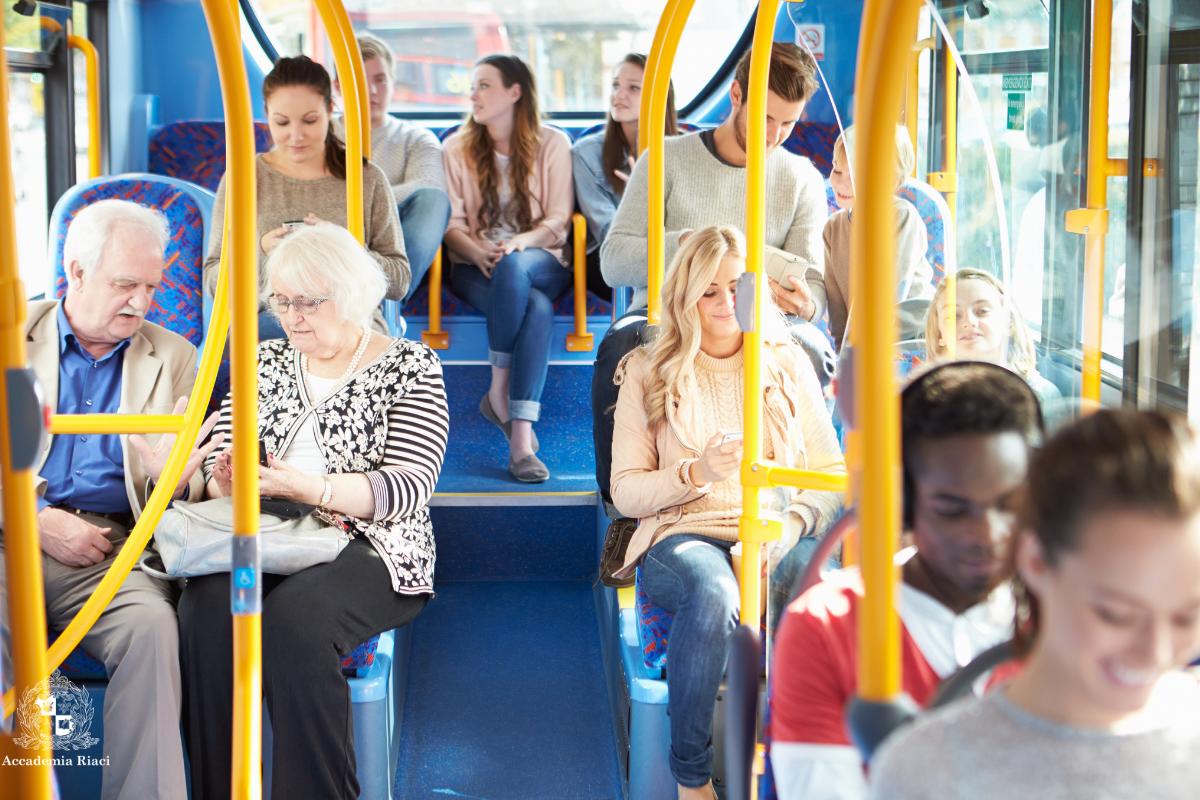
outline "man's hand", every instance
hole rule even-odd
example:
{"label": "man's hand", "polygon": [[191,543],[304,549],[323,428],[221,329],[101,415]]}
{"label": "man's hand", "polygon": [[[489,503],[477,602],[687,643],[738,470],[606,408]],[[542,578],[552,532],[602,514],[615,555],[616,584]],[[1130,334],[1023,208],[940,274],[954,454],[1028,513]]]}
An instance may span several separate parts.
{"label": "man's hand", "polygon": [[[164,468],[169,454],[176,440],[176,434],[164,434],[152,449],[143,435],[136,434],[129,436],[129,445],[140,459],[150,479],[157,482]],[[194,449],[184,466],[174,493],[175,498],[180,496],[198,467],[210,453],[223,443],[225,439],[224,434],[219,434],[207,443]],[[219,414],[214,413],[201,425],[196,441],[203,441],[209,434],[216,423]],[[187,407],[188,398],[182,397],[177,400],[172,413],[176,415],[182,414]]]}
{"label": "man's hand", "polygon": [[42,551],[66,566],[83,567],[100,563],[114,547],[104,534],[110,529],[100,527],[79,516],[63,510],[47,507],[38,513],[38,525]]}
{"label": "man's hand", "polygon": [[794,274],[786,276],[791,284],[790,290],[772,278],[768,280],[775,304],[784,313],[798,316],[804,320],[811,320],[815,312],[815,303],[810,289],[805,279]]}

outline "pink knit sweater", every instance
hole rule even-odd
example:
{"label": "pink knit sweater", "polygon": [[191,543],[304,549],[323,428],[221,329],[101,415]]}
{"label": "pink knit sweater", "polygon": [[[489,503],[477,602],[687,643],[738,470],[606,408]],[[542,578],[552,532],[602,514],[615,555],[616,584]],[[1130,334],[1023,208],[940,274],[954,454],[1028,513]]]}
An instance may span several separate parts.
{"label": "pink knit sweater", "polygon": [[[570,141],[564,133],[548,126],[542,126],[540,133],[541,144],[530,180],[531,217],[554,234],[554,243],[545,249],[565,263],[563,247],[574,204]],[[451,208],[451,215],[447,230],[460,230],[475,238],[481,238],[481,219],[482,197],[478,183],[464,147],[464,140],[460,131],[447,139],[443,148],[443,159]],[[453,253],[461,261],[465,259]]]}

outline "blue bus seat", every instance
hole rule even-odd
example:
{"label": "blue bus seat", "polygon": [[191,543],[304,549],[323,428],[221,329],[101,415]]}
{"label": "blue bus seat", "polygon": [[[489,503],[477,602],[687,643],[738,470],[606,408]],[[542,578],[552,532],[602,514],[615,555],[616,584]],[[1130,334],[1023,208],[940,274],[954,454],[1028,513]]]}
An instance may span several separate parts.
{"label": "blue bus seat", "polygon": [[637,625],[637,638],[642,655],[643,662],[648,669],[663,670],[666,666],[667,648],[669,632],[674,614],[654,605],[642,587],[642,570],[640,566],[636,570],[635,585],[635,600],[634,607]]}
{"label": "blue bus seat", "polygon": [[[226,170],[225,141],[225,125],[223,120],[191,120],[172,123],[152,128],[149,135],[147,164],[149,172],[189,181],[215,192]],[[255,151],[263,152],[271,148],[271,139],[267,123],[255,122]]]}
{"label": "blue bus seat", "polygon": [[801,121],[797,123],[783,145],[788,151],[808,158],[827,179],[832,167],[832,157],[834,145],[840,133],[837,123],[822,123]]}
{"label": "blue bus seat", "polygon": [[639,638],[637,613],[635,608],[625,608],[618,613],[621,659],[630,706],[629,727],[628,800],[653,800],[675,796],[676,786],[669,767],[670,727],[667,711],[668,687],[661,669],[652,669],[646,666]]}
{"label": "blue bus seat", "polygon": [[80,183],[68,190],[58,201],[51,218],[47,251],[52,265],[52,279],[48,296],[60,298],[65,294],[66,282],[63,248],[68,227],[75,215],[86,206],[105,199],[122,199],[157,209],[165,215],[170,227],[170,236],[165,255],[166,269],[154,303],[146,318],[182,336],[198,347],[203,342],[204,324],[204,305],[202,295],[202,272],[207,232],[210,226],[214,198],[212,193],[198,186],[173,178],[142,173],[129,173]]}

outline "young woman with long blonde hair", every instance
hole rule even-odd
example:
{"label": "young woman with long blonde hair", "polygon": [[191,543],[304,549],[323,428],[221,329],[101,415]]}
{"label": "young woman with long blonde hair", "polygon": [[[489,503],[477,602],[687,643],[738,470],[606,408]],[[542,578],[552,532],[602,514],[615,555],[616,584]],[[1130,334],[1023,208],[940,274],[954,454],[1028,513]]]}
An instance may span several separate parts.
{"label": "young woman with long blonde hair", "polygon": [[[613,379],[621,386],[616,408],[611,488],[614,504],[623,515],[640,520],[618,576],[630,576],[640,564],[642,588],[654,603],[675,614],[668,645],[671,735],[670,765],[682,798],[712,798],[712,708],[723,672],[728,640],[738,620],[738,584],[730,561],[741,512],[741,488],[738,481],[743,413],[743,336],[733,311],[737,280],[745,270],[745,240],[737,228],[707,227],[688,236],[667,271],[660,336],[653,342],[628,354]],[[844,470],[844,463],[811,361],[789,339],[781,317],[769,330],[764,362],[763,424],[765,457],[779,464],[829,472]],[[782,489],[768,495],[763,511],[785,517],[785,537],[775,547],[786,550],[803,536],[814,536],[838,515],[842,501],[838,494]]]}
{"label": "young woman with long blonde hair", "polygon": [[445,239],[453,265],[449,281],[454,292],[485,314],[492,374],[490,387],[480,404],[481,415],[502,429],[509,443],[509,471],[521,482],[539,482],[550,477],[546,467],[535,454],[538,447],[532,427],[540,416],[541,398],[548,367],[554,300],[569,287],[571,279],[564,257],[566,230],[574,205],[570,143],[563,132],[540,123],[534,77],[526,64],[514,55],[490,55],[477,62],[472,80],[471,111],[461,130],[445,142],[443,155],[452,212]]}

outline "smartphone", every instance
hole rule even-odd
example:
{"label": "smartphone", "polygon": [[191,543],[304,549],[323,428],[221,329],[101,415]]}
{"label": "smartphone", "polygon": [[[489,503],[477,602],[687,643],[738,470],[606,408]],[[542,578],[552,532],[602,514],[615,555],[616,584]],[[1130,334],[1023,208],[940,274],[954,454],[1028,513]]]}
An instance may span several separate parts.
{"label": "smartphone", "polygon": [[265,467],[269,467],[267,445],[266,447],[265,441],[260,439],[259,442],[259,461],[261,466]]}
{"label": "smartphone", "polygon": [[724,435],[721,441],[721,446],[732,443],[741,443],[743,439],[743,432],[732,432],[724,434]]}
{"label": "smartphone", "polygon": [[296,230],[305,226],[307,224],[302,220],[291,220],[289,221],[284,221],[282,225],[284,228],[290,232]]}

